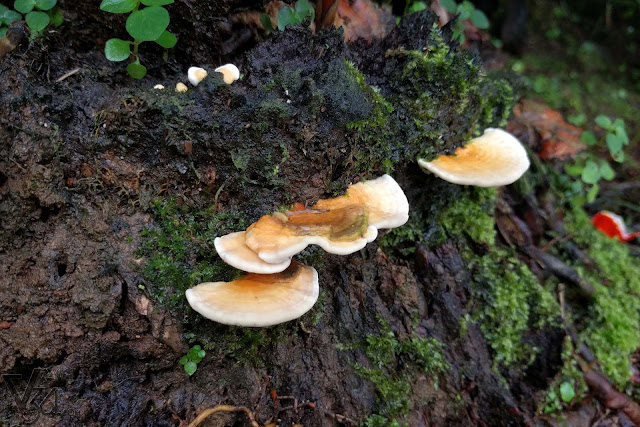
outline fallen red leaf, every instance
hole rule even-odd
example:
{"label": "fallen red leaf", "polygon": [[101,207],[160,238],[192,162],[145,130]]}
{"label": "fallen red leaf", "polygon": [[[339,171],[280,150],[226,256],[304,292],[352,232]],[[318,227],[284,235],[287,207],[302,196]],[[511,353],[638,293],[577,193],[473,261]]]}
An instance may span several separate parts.
{"label": "fallen red leaf", "polygon": [[640,236],[640,232],[630,233],[627,230],[623,219],[618,215],[608,211],[599,211],[592,219],[592,224],[599,230],[611,238],[617,238],[622,241],[626,242],[631,241]]}

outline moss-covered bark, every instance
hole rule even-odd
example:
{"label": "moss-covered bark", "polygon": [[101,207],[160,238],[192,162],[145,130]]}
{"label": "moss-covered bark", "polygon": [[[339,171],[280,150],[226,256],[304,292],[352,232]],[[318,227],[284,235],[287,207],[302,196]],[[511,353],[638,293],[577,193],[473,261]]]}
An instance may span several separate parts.
{"label": "moss-covered bark", "polygon": [[[37,42],[47,49],[33,49],[0,65],[0,211],[4,216],[0,238],[0,319],[12,324],[0,332],[0,373],[27,372],[34,366],[46,366],[56,373],[46,383],[68,393],[62,412],[43,416],[48,421],[69,424],[172,424],[176,418],[191,420],[203,407],[223,403],[248,406],[262,423],[277,415],[285,424],[336,425],[336,414],[374,425],[428,422],[451,425],[522,423],[535,409],[534,394],[544,389],[559,368],[562,338],[553,322],[556,308],[516,252],[496,241],[492,213],[496,192],[480,192],[448,184],[418,170],[416,158],[449,153],[488,126],[503,126],[511,110],[513,91],[506,81],[483,74],[478,59],[455,48],[448,28],[438,29],[429,14],[408,15],[388,37],[369,46],[344,44],[340,31],[332,28],[315,36],[301,27],[278,33],[236,60],[244,76],[230,87],[215,73],[186,94],[151,90],[151,80],[129,84],[93,50],[67,54],[77,39],[46,37]],[[319,271],[322,290],[317,306],[299,320],[269,329],[232,328],[202,319],[187,307],[183,290],[202,281],[230,280],[239,274],[216,257],[213,238],[243,228],[262,215],[295,202],[307,203],[344,191],[348,183],[377,176],[390,171],[405,190],[411,205],[411,221],[350,257],[329,256],[313,246],[298,257]],[[101,66],[52,85],[40,64],[50,63],[55,75],[75,61],[96,61]],[[316,409],[278,412],[270,391],[316,402]],[[152,70],[149,76],[170,88],[185,77],[173,61]],[[208,352],[189,379],[177,360],[195,343]],[[8,398],[0,399],[0,416],[13,422],[22,416]],[[548,375],[532,380],[526,366],[540,368]],[[184,49],[189,59],[200,59],[203,52]],[[195,16],[197,27],[209,21]]]}

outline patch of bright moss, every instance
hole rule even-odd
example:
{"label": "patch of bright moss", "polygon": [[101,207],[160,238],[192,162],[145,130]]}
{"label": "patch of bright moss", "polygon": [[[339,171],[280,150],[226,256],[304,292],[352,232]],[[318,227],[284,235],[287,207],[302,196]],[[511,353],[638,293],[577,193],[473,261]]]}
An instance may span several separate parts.
{"label": "patch of bright moss", "polygon": [[489,78],[481,73],[479,64],[468,51],[458,51],[451,49],[443,37],[442,30],[434,23],[428,38],[428,46],[426,51],[405,51],[401,49],[388,52],[387,56],[404,64],[402,69],[401,80],[405,87],[391,101],[401,106],[403,111],[410,113],[412,121],[406,131],[409,145],[407,153],[409,158],[417,157],[430,160],[444,153],[452,153],[457,147],[462,146],[473,136],[481,133],[488,127],[504,127],[511,113],[514,101],[514,93],[509,83],[501,78]]}
{"label": "patch of bright moss", "polygon": [[535,348],[523,341],[524,334],[529,331],[541,330],[548,325],[553,324],[560,314],[560,309],[553,294],[543,287],[527,266],[519,259],[513,249],[496,246],[493,210],[497,193],[495,189],[489,189],[469,187],[463,190],[463,194],[441,211],[439,221],[450,236],[459,237],[467,237],[478,243],[488,244],[491,250],[484,255],[479,255],[470,250],[463,251],[463,256],[471,268],[473,282],[471,288],[474,299],[474,304],[472,317],[479,322],[481,329],[493,351],[493,366],[497,373],[513,364],[524,368],[532,362],[537,352]]}
{"label": "patch of bright moss", "polygon": [[339,346],[343,349],[353,349],[362,347],[370,362],[370,367],[366,367],[357,363],[351,363],[357,375],[372,382],[375,386],[379,399],[379,414],[373,414],[366,419],[365,424],[370,427],[375,426],[395,426],[406,425],[403,420],[411,408],[411,380],[417,372],[422,372],[433,377],[434,385],[437,389],[438,376],[450,368],[443,355],[443,344],[434,338],[424,338],[416,337],[399,341],[389,326],[383,319],[379,317],[382,329],[380,335],[368,335],[365,342],[361,345],[353,345]]}
{"label": "patch of bright moss", "polygon": [[236,212],[225,212],[215,213],[211,208],[192,213],[188,207],[179,207],[173,199],[154,201],[152,208],[157,224],[144,230],[141,235],[143,239],[138,251],[138,256],[148,257],[143,273],[149,284],[148,289],[157,302],[173,310],[183,308],[185,304],[184,292],[202,281],[221,280],[231,280],[238,277],[238,271],[230,267],[217,257],[213,242],[215,237],[243,228],[248,225],[241,214]]}
{"label": "patch of bright moss", "polygon": [[513,250],[494,247],[488,254],[481,256],[465,254],[473,271],[474,318],[479,321],[482,331],[493,350],[494,371],[499,372],[503,368],[514,364],[524,368],[532,362],[538,350],[523,341],[524,334],[529,331],[540,330],[549,324],[553,324],[560,314],[560,310],[553,294],[540,285],[538,280],[524,263],[519,260]]}
{"label": "patch of bright moss", "polygon": [[[297,323],[285,324],[270,328],[245,328],[222,325],[204,318],[189,308],[185,296],[185,290],[202,282],[235,280],[243,274],[225,263],[217,256],[213,242],[215,237],[246,228],[248,224],[243,215],[237,212],[214,212],[211,208],[195,211],[185,206],[179,207],[174,199],[154,201],[152,208],[155,218],[155,224],[141,232],[142,241],[137,254],[148,258],[142,274],[148,282],[147,288],[155,302],[180,315],[187,338],[193,343],[200,343],[209,353],[231,358],[242,363],[248,362],[256,366],[262,365],[261,353],[263,349],[294,336],[297,330]],[[310,326],[318,315],[316,309],[306,315]]]}
{"label": "patch of bright moss", "polygon": [[372,113],[365,119],[352,122],[347,125],[347,129],[356,131],[356,145],[358,149],[354,154],[354,167],[356,171],[368,171],[379,170],[385,173],[391,172],[395,163],[399,160],[398,155],[393,153],[392,146],[398,144],[393,142],[393,133],[390,127],[390,115],[393,111],[393,106],[382,96],[377,88],[368,85],[363,74],[349,61],[345,61],[346,69],[355,80],[364,93],[372,107]]}
{"label": "patch of bright moss", "polygon": [[630,356],[640,345],[640,264],[628,251],[625,244],[607,237],[592,226],[588,216],[581,207],[574,206],[565,218],[566,231],[572,235],[572,240],[586,250],[588,255],[596,264],[596,269],[590,269],[578,264],[575,260],[567,259],[568,263],[572,264],[581,276],[593,284],[596,290],[595,298],[592,304],[576,314],[576,321],[580,336],[597,358],[604,373],[612,379],[618,386],[623,387],[629,383],[630,371]]}
{"label": "patch of bright moss", "polygon": [[473,241],[486,243],[492,246],[495,244],[495,240],[494,219],[493,214],[497,190],[494,188],[481,188],[468,186],[464,190],[460,197],[456,198],[455,202],[450,204],[443,209],[439,216],[439,222],[450,235],[468,235]]}

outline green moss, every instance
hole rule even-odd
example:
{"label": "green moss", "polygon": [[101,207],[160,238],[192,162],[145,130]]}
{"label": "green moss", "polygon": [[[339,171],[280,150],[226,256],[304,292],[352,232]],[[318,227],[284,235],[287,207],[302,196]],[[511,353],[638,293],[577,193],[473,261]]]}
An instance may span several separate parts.
{"label": "green moss", "polygon": [[523,341],[524,333],[543,330],[545,326],[554,324],[559,317],[560,310],[553,294],[540,285],[538,280],[524,263],[519,260],[513,250],[495,247],[485,256],[473,255],[469,252],[464,255],[473,270],[472,292],[474,297],[473,317],[479,322],[485,337],[493,350],[493,361],[496,372],[515,364],[524,368],[532,362],[538,350]]}
{"label": "green moss", "polygon": [[400,159],[393,153],[392,146],[398,144],[393,141],[393,133],[390,127],[390,115],[393,111],[393,106],[382,96],[377,88],[368,85],[363,74],[349,61],[345,61],[346,69],[355,80],[364,93],[372,107],[372,111],[368,118],[352,122],[347,125],[347,129],[356,131],[356,146],[358,150],[353,154],[354,169],[358,172],[369,171],[367,172],[378,171],[386,173],[391,172],[395,163]]}
{"label": "green moss", "polygon": [[181,309],[185,304],[184,292],[189,288],[201,282],[213,279],[222,280],[229,280],[238,276],[238,272],[224,263],[217,257],[213,243],[215,237],[247,226],[246,222],[241,214],[236,212],[227,212],[215,213],[211,208],[192,213],[187,207],[179,207],[173,199],[155,201],[151,207],[157,221],[155,225],[144,230],[141,235],[143,241],[138,250],[138,256],[143,256],[147,258],[143,273],[146,280],[151,284],[147,287],[156,301],[172,310]]}
{"label": "green moss", "polygon": [[479,255],[470,250],[463,250],[463,256],[472,270],[473,319],[478,321],[485,337],[493,350],[493,362],[496,372],[513,365],[524,367],[531,363],[537,352],[535,348],[523,341],[524,333],[540,331],[552,324],[559,318],[560,310],[553,294],[542,286],[527,266],[519,260],[514,250],[496,246],[493,212],[497,193],[495,189],[466,187],[455,201],[444,208],[439,215],[439,222],[450,236],[463,239],[468,238],[478,243],[489,244],[490,250],[484,255]]}
{"label": "green moss", "polygon": [[487,127],[503,127],[511,113],[514,101],[514,94],[509,82],[500,78],[489,78],[480,73],[480,67],[468,51],[453,51],[444,39],[440,28],[435,23],[428,37],[428,48],[425,52],[397,50],[388,52],[387,57],[403,64],[401,78],[404,88],[391,100],[394,105],[399,104],[401,110],[409,113],[412,120],[408,122],[409,128],[405,131],[408,136],[407,158],[419,157],[430,160],[443,153],[451,153],[456,148],[465,144],[472,136],[481,134]]}
{"label": "green moss", "polygon": [[368,417],[364,423],[368,426],[383,426],[406,425],[403,421],[411,407],[411,380],[418,372],[422,372],[432,377],[437,389],[438,376],[450,368],[443,355],[444,344],[433,338],[425,338],[415,337],[399,341],[389,326],[383,319],[379,318],[382,328],[380,335],[368,335],[365,342],[360,345],[354,345],[340,346],[341,349],[349,349],[362,348],[370,362],[370,367],[366,367],[357,363],[351,363],[357,375],[372,382],[375,386],[378,397],[379,414],[375,414]]}
{"label": "green moss", "polygon": [[566,231],[572,235],[574,242],[586,250],[588,255],[596,264],[596,269],[588,269],[575,261],[567,257],[567,262],[573,265],[581,276],[593,284],[596,290],[595,299],[591,305],[576,313],[576,322],[580,332],[580,337],[596,356],[604,373],[621,387],[628,385],[630,373],[630,356],[640,345],[640,264],[628,251],[625,244],[607,237],[592,226],[588,216],[581,207],[574,206],[565,218]]}
{"label": "green moss", "polygon": [[452,203],[447,206],[440,212],[438,221],[450,235],[465,235],[470,237],[473,241],[481,243],[486,243],[492,246],[495,244],[495,236],[493,212],[497,190],[494,188],[483,188],[467,186],[459,197]]}

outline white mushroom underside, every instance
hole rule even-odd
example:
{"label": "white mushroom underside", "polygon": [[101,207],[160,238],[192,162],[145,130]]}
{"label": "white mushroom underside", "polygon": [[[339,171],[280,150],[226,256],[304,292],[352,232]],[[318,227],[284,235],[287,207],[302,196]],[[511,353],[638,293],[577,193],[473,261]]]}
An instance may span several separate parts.
{"label": "white mushroom underside", "polygon": [[317,236],[313,235],[307,236],[302,236],[300,241],[292,245],[287,246],[280,250],[274,251],[261,250],[257,253],[259,258],[270,264],[275,264],[284,262],[305,249],[308,245],[315,244],[323,248],[326,252],[338,255],[349,255],[365,247],[367,243],[374,241],[378,233],[376,228],[372,226],[368,226],[366,233],[359,239],[348,241],[333,241],[325,236]]}
{"label": "white mushroom underside", "polygon": [[487,128],[483,135],[470,141],[467,146],[474,144],[474,151],[473,162],[465,162],[465,167],[452,167],[453,160],[445,163],[438,162],[439,158],[430,163],[418,158],[418,163],[420,167],[433,173],[444,180],[457,184],[484,187],[496,187],[511,184],[520,178],[528,169],[530,164],[526,150],[514,136],[501,129]]}
{"label": "white mushroom underside", "polygon": [[203,283],[186,291],[187,300],[192,308],[206,318],[223,324],[247,327],[262,327],[271,326],[298,318],[312,308],[318,298],[319,290],[319,284],[317,270],[304,266],[301,268],[310,269],[310,280],[306,282],[304,287],[279,283],[264,283],[243,295],[236,293],[233,284],[222,282]]}
{"label": "white mushroom underside", "polygon": [[214,241],[214,245],[218,254],[224,262],[234,267],[247,272],[262,274],[270,274],[284,271],[291,264],[291,257],[280,262],[276,263],[269,263],[263,260],[245,244],[245,236],[246,232],[242,231],[229,234],[221,237],[217,237]]}

